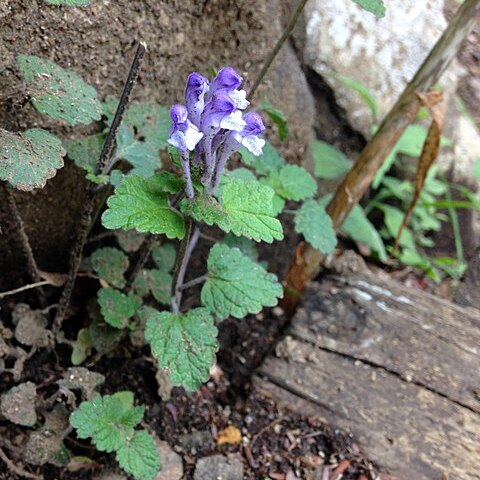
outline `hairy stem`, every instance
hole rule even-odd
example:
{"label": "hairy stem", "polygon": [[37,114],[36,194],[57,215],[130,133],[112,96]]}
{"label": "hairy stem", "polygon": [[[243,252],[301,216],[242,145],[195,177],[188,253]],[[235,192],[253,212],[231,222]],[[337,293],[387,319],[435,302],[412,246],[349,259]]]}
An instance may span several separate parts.
{"label": "hairy stem", "polygon": [[275,59],[281,48],[292,32],[308,0],[300,0],[293,14],[283,32],[282,35],[274,47],[271,51],[266,59],[264,64],[260,72],[255,80],[253,85],[249,93],[250,99],[253,99],[254,95],[264,78],[270,67]]}
{"label": "hairy stem", "polygon": [[194,279],[179,286],[178,290],[182,291],[202,283],[206,281],[207,277],[207,275],[205,274]]}
{"label": "hairy stem", "polygon": [[[92,216],[96,202],[96,189],[94,184],[89,184],[87,192],[88,193],[77,229],[76,239],[70,256],[68,277],[63,290],[58,306],[54,322],[54,329],[59,330],[70,302],[81,261],[84,247],[92,224]],[[137,79],[140,68],[146,49],[145,44],[140,43],[135,54],[114,118],[110,127],[101,153],[96,165],[95,174],[108,174],[107,166],[115,144],[115,137],[124,115],[134,85]],[[97,210],[98,213],[105,200],[105,196]]]}
{"label": "hairy stem", "polygon": [[[29,240],[24,228],[24,224],[19,212],[13,195],[7,183],[1,182],[5,192],[8,206],[11,212],[12,217],[16,225],[16,228],[20,242],[27,264],[27,268],[29,275],[33,281],[37,284],[41,282],[41,276],[33,254]],[[47,302],[44,290],[39,286],[37,293],[41,306],[43,307],[47,306]]]}
{"label": "hairy stem", "polygon": [[180,287],[183,283],[191,255],[198,241],[200,235],[200,231],[198,227],[194,227],[192,217],[187,217],[186,222],[186,234],[180,245],[174,270],[174,274],[171,293],[172,297],[172,311],[177,314],[180,310],[182,294]]}

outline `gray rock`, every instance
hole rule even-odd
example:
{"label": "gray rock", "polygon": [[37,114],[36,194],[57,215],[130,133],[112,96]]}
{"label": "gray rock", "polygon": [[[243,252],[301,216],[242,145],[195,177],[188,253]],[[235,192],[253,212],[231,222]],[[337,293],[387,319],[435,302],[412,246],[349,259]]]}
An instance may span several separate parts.
{"label": "gray rock", "polygon": [[183,465],[182,458],[176,453],[172,449],[167,442],[156,439],[155,441],[157,445],[159,454],[161,459],[161,469],[157,475],[155,480],[180,480],[183,476]]}
{"label": "gray rock", "polygon": [[243,464],[241,456],[238,454],[234,454],[227,457],[220,455],[216,455],[200,459],[197,463],[194,475],[194,480],[243,480]]}

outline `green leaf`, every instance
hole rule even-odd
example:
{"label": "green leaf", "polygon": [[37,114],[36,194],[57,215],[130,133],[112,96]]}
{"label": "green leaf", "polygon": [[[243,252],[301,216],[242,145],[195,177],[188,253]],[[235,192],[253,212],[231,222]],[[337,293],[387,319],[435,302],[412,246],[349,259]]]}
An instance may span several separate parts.
{"label": "green leaf", "polygon": [[64,142],[68,157],[79,167],[90,173],[93,173],[97,162],[102,151],[105,140],[105,134],[97,134],[82,138],[78,140],[68,141]]}
{"label": "green leaf", "polygon": [[78,331],[77,339],[73,343],[73,349],[71,355],[71,361],[73,365],[80,365],[90,354],[93,346],[92,341],[90,334],[90,330],[87,328],[83,328]]}
{"label": "green leaf", "polygon": [[364,9],[373,14],[378,18],[384,17],[386,13],[386,9],[383,0],[352,0]]}
{"label": "green leaf", "polygon": [[170,243],[164,244],[156,243],[152,250],[152,258],[154,262],[159,269],[169,273],[173,269],[175,262],[177,253],[174,245]]}
{"label": "green leaf", "polygon": [[101,313],[106,322],[113,327],[120,329],[124,328],[128,325],[128,321],[136,312],[140,306],[138,299],[131,295],[128,296],[119,291],[112,288],[101,288],[98,292],[98,303],[100,307]]}
{"label": "green leaf", "polygon": [[[279,240],[283,239],[283,233],[281,224],[274,216],[272,210],[272,200],[275,192],[269,187],[261,185],[258,181],[233,180],[224,185],[222,191],[222,206],[227,216],[227,220],[218,225],[228,234],[231,230],[235,235],[250,238],[256,241],[264,241],[268,243],[272,243],[274,239]],[[223,227],[227,227],[226,221],[230,222],[228,228]]]}
{"label": "green leaf", "polygon": [[171,292],[172,276],[167,271],[155,269],[150,270],[142,269],[132,285],[134,289],[140,296],[145,297],[151,293],[157,301],[164,305],[170,305],[171,299]]}
{"label": "green leaf", "polygon": [[[168,109],[161,105],[143,102],[132,103],[128,106],[121,124],[136,132],[138,138],[142,138],[144,142],[153,146],[159,150],[167,147],[168,133],[171,122]],[[109,98],[103,105],[103,111],[107,118],[107,126],[111,124],[118,104],[118,100]]]}
{"label": "green leaf", "polygon": [[314,174],[317,178],[326,179],[334,179],[349,172],[353,164],[350,160],[348,160],[342,152],[327,143],[319,141],[312,142],[312,151],[314,159]]}
{"label": "green leaf", "polygon": [[[383,205],[380,207],[384,214],[384,221],[388,231],[391,237],[395,239],[397,236],[401,225],[406,214],[397,208],[386,205]],[[405,227],[402,232],[400,239],[400,245],[407,248],[411,249],[412,251],[416,250],[415,241],[412,233],[409,228]]]}
{"label": "green leaf", "polygon": [[281,110],[275,108],[269,101],[265,96],[260,106],[261,110],[265,112],[275,124],[277,126],[279,138],[282,142],[286,139],[288,135],[288,127],[286,118],[284,114]]}
{"label": "green leaf", "polygon": [[387,257],[383,240],[374,226],[368,219],[360,205],[355,205],[344,222],[341,229],[346,235],[356,241],[364,244],[376,252],[381,260],[385,261]]}
{"label": "green leaf", "polygon": [[304,236],[306,241],[321,252],[326,255],[332,254],[337,243],[336,234],[331,219],[319,202],[312,200],[307,200],[296,213],[294,220],[296,231]]}
{"label": "green leaf", "polygon": [[219,226],[223,230],[228,232],[230,229],[230,222],[227,213],[219,202],[211,195],[203,192],[195,196],[195,198],[191,200],[185,199],[181,204],[181,210],[184,214],[192,217],[198,222],[202,221],[211,226],[215,224]]}
{"label": "green leaf", "polygon": [[122,288],[125,286],[126,282],[124,275],[129,266],[129,260],[127,256],[117,248],[109,247],[105,247],[97,250],[92,254],[91,258],[92,268],[98,273],[99,277],[111,285],[118,288]]}
{"label": "green leaf", "polygon": [[72,413],[70,417],[70,423],[76,429],[78,437],[82,439],[91,438],[96,447],[99,451],[114,452],[124,447],[126,440],[133,435],[135,426],[142,420],[144,412],[144,407],[133,407],[133,393],[125,390],[111,395],[99,396],[95,397],[90,401],[82,402],[77,410]]}
{"label": "green leaf", "polygon": [[185,314],[175,314],[167,312],[159,312],[149,315],[146,326],[145,338],[151,345],[152,352],[159,364],[159,368],[166,369],[173,384],[181,386],[190,391],[194,391],[209,378],[209,371],[215,360],[215,354],[218,348],[218,344],[216,339],[217,331],[212,317],[205,308],[196,308]]}
{"label": "green leaf", "polygon": [[316,193],[317,189],[317,184],[309,172],[302,167],[295,165],[285,165],[279,172],[273,171],[268,178],[270,184],[278,196],[288,200],[298,201],[313,197]]}
{"label": "green leaf", "polygon": [[91,0],[44,0],[47,4],[56,5],[63,5],[73,7],[79,7],[88,6],[91,2]]}
{"label": "green leaf", "polygon": [[141,232],[147,232],[155,234],[164,234],[169,238],[183,238],[185,234],[185,228],[182,216],[170,207],[167,195],[164,191],[165,181],[161,176],[157,175],[147,179],[136,176],[127,177],[121,185],[116,189],[114,194],[107,201],[108,208],[102,216],[102,224],[109,229],[135,229]]}
{"label": "green leaf", "polygon": [[133,436],[128,438],[122,446],[117,450],[116,458],[119,464],[127,473],[132,475],[137,480],[154,480],[160,468],[161,463],[158,451],[153,438],[147,431],[137,431]]}
{"label": "green leaf", "polygon": [[239,168],[235,169],[225,173],[224,175],[230,178],[231,179],[252,180],[256,180],[256,178],[254,174],[249,170],[245,168]]}
{"label": "green leaf", "polygon": [[345,85],[347,87],[358,93],[370,109],[375,122],[375,120],[378,114],[378,105],[375,97],[371,91],[363,84],[357,80],[351,77],[335,72],[322,72],[322,73],[335,78]]}
{"label": "green leaf", "polygon": [[66,154],[59,139],[42,129],[32,129],[20,134],[13,133],[0,129],[0,179],[8,182],[14,187],[20,190],[28,191],[45,186],[47,180],[55,176],[58,169],[62,168],[64,164],[62,157]]}
{"label": "green leaf", "polygon": [[259,313],[264,306],[276,306],[283,293],[283,289],[276,276],[270,273],[247,257],[237,248],[230,248],[225,245],[217,244],[210,251],[208,259],[208,269],[207,280],[202,289],[201,294],[202,302],[218,319],[223,320],[230,316],[243,319],[248,313]]}
{"label": "green leaf", "polygon": [[114,154],[116,158],[123,159],[129,162],[133,167],[129,174],[145,177],[150,177],[154,175],[156,170],[161,167],[161,162],[158,148],[155,144],[137,140],[132,129],[125,126],[121,126],[116,135],[116,149]]}
{"label": "green leaf", "polygon": [[263,149],[263,154],[257,157],[250,153],[246,148],[242,147],[239,152],[240,153],[245,164],[254,168],[258,175],[267,175],[272,171],[278,170],[285,164],[285,160],[281,156],[277,149],[274,147],[267,141]]}
{"label": "green leaf", "polygon": [[251,260],[255,262],[258,260],[258,253],[254,242],[244,237],[238,237],[232,234],[227,234],[222,242],[230,248],[237,248],[247,257]]}
{"label": "green leaf", "polygon": [[19,66],[26,80],[28,92],[32,99],[32,103],[39,112],[46,114],[53,118],[66,121],[69,125],[88,124],[93,121],[101,119],[102,109],[95,89],[83,81],[77,74],[65,70],[53,62],[31,55],[18,55]]}
{"label": "green leaf", "polygon": [[115,236],[119,245],[124,252],[135,252],[139,250],[145,239],[145,235],[136,233],[135,231],[120,231],[115,232]]}

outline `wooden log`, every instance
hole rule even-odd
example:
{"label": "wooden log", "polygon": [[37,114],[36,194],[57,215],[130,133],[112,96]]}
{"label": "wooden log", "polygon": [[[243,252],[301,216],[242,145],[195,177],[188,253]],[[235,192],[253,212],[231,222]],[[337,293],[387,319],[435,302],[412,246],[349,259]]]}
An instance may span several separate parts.
{"label": "wooden log", "polygon": [[319,285],[313,285],[309,290],[315,292],[304,303],[294,318],[287,337],[276,347],[276,355],[271,355],[261,367],[254,384],[294,410],[319,415],[327,421],[354,433],[371,458],[400,479],[439,479],[444,471],[450,474],[450,480],[480,479],[480,311],[471,308],[465,309],[417,290],[410,290],[393,281],[380,280],[371,274],[350,274],[345,278],[329,277]]}

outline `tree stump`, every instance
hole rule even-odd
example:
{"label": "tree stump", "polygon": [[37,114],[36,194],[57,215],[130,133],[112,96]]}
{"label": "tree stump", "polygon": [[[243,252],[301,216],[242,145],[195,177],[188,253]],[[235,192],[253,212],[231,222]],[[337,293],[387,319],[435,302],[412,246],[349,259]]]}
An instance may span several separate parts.
{"label": "tree stump", "polygon": [[380,279],[368,273],[353,273],[341,278],[333,276],[310,286],[310,294],[294,318],[288,333],[261,367],[254,381],[257,387],[294,410],[318,415],[328,422],[353,433],[371,458],[384,470],[401,479],[439,479],[447,472],[450,480],[480,480],[480,310],[463,308],[418,290],[411,290],[393,281]]}

